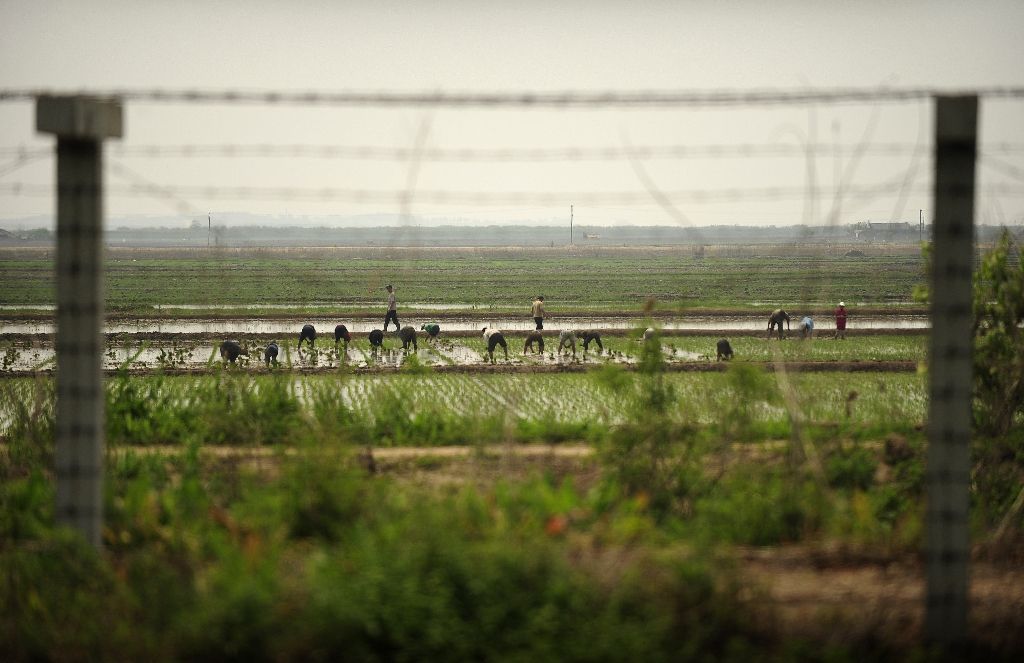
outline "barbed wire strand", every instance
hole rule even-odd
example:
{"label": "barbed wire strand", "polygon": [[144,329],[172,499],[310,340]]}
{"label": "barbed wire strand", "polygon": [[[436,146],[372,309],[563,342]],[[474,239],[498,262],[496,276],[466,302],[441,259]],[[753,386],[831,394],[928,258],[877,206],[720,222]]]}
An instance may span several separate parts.
{"label": "barbed wire strand", "polygon": [[144,176],[116,161],[110,160],[107,165],[111,172],[134,185],[144,187],[151,193],[151,197],[170,204],[178,213],[192,217],[201,213],[198,207],[172,191],[167,187],[155,183]]}
{"label": "barbed wire strand", "polygon": [[[358,189],[283,187],[255,187],[167,186],[145,185],[140,183],[125,186],[109,185],[104,190],[111,195],[129,197],[159,197],[204,198],[212,200],[237,200],[335,202],[378,204],[394,204],[401,201],[405,190],[362,190]],[[417,193],[418,202],[436,205],[528,205],[537,207],[568,204],[573,200],[601,206],[634,205],[651,201],[649,191],[552,191],[548,192],[526,191],[497,192],[429,190]],[[809,192],[806,187],[768,186],[764,187],[680,190],[663,192],[669,200],[690,202],[700,204],[739,202],[765,202],[800,199],[808,195],[824,195],[832,190],[824,186]],[[48,185],[15,182],[0,184],[0,192],[36,197],[54,195],[56,188]],[[856,198],[870,197],[899,192],[904,176],[901,172],[894,182],[851,188],[846,195]],[[1024,186],[994,184],[985,187],[984,192],[1011,197],[1024,196]],[[914,187],[911,191],[921,194],[932,193],[932,187]]]}
{"label": "barbed wire strand", "polygon": [[[0,177],[3,177],[20,169],[30,164],[43,158],[43,155],[33,155],[25,153],[20,155],[7,164],[0,166]],[[48,156],[52,155],[52,150],[46,155]]]}
{"label": "barbed wire strand", "polygon": [[1024,86],[989,86],[969,88],[911,87],[883,87],[859,88],[720,90],[556,91],[461,92],[331,91],[291,91],[269,90],[121,88],[98,89],[77,89],[15,88],[0,90],[0,102],[24,102],[47,96],[75,96],[145,103],[262,105],[416,107],[453,107],[498,108],[502,107],[599,108],[767,106],[782,105],[896,103],[929,99],[939,96],[976,96],[987,99],[1024,99]]}
{"label": "barbed wire strand", "polygon": [[902,217],[909,195],[910,186],[917,177],[925,152],[925,146],[927,139],[926,131],[928,106],[922,103],[919,108],[918,125],[918,130],[916,142],[916,148],[907,169],[904,183],[896,200],[891,218],[896,219]]}
{"label": "barbed wire strand", "polygon": [[1018,180],[1024,182],[1024,168],[1020,168],[999,159],[992,157],[983,157],[979,159],[982,164],[1005,175]]}
{"label": "barbed wire strand", "polygon": [[[631,155],[644,159],[701,159],[806,157],[807,150],[799,145],[770,144],[723,144],[636,146],[628,152],[622,147],[498,148],[425,148],[419,158],[423,161],[483,162],[594,161],[629,160]],[[105,147],[109,154],[122,158],[304,158],[395,161],[407,162],[412,156],[411,148],[379,146],[287,144],[128,145],[112,142]],[[864,148],[864,155],[897,157],[914,153],[918,146],[910,143],[876,143]],[[0,158],[36,158],[53,156],[53,147],[26,148],[22,147],[0,147]],[[1002,142],[980,145],[979,154],[991,156],[1011,156],[1024,154],[1024,144]],[[822,143],[814,150],[814,154],[852,154],[859,146],[850,144]]]}
{"label": "barbed wire strand", "polygon": [[857,146],[841,173],[838,186],[834,188],[832,206],[826,218],[830,220],[828,225],[833,225],[838,222],[838,218],[841,211],[844,192],[854,178],[864,153],[865,146],[869,144],[877,128],[880,115],[880,108],[876,105],[872,110],[871,115]]}
{"label": "barbed wire strand", "polygon": [[[505,162],[514,161],[530,162],[547,161],[597,161],[628,160],[633,156],[645,159],[726,158],[779,158],[804,155],[788,145],[756,144],[724,144],[720,145],[684,145],[638,146],[628,152],[620,147],[503,148],[425,148],[418,157],[423,161],[483,162],[492,161]],[[359,160],[408,161],[413,155],[412,148],[371,146],[309,145],[194,145],[190,146],[114,146],[111,151],[123,157],[235,158],[239,157],[353,159]],[[911,144],[878,144],[865,149],[874,156],[901,156],[914,150]],[[856,146],[821,145],[822,150],[852,151]],[[1024,145],[1016,145],[1013,152],[1005,150],[1001,153],[1024,153]]]}

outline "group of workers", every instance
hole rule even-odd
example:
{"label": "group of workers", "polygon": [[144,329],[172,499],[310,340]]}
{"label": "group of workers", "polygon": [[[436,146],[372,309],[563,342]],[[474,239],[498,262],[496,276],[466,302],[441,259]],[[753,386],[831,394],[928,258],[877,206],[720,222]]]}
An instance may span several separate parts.
{"label": "group of workers", "polygon": [[[367,334],[372,350],[378,350],[382,345],[389,326],[393,322],[395,326],[395,332],[401,341],[404,350],[408,350],[411,344],[414,351],[418,350],[416,330],[412,326],[401,327],[398,319],[396,294],[393,286],[389,283],[385,288],[388,294],[387,307],[383,330],[376,329]],[[602,353],[604,349],[599,331],[590,330],[576,331],[563,329],[559,334],[558,354],[567,349],[576,357],[577,342],[582,343],[584,356],[593,342]],[[526,335],[523,354],[535,351],[541,355],[544,351],[544,338],[541,332],[544,328],[545,310],[544,296],[540,295],[532,302],[531,311],[535,324],[535,330]],[[490,361],[494,362],[494,350],[500,346],[508,360],[508,347],[506,339],[500,330],[487,326],[482,329],[483,338],[487,341],[487,354]],[[783,339],[783,322],[787,331],[791,331],[789,314],[782,308],[773,311],[769,317],[767,338],[771,338],[773,331],[777,332],[778,338]],[[840,302],[832,314],[836,324],[834,338],[845,339],[847,313],[844,302]],[[239,356],[247,355],[237,341],[224,341],[220,348],[221,358],[234,363]],[[312,324],[305,324],[300,331],[298,346],[300,350],[305,341],[313,348],[318,333]],[[814,320],[807,314],[800,320],[798,328],[801,339],[813,338]],[[343,342],[346,350],[352,337],[346,326],[340,323],[335,329],[335,348]],[[276,364],[280,350],[276,341],[272,341],[264,350],[264,359],[267,365]],[[732,350],[727,340],[723,339],[718,342],[717,355],[719,360],[732,357]],[[439,335],[441,328],[437,323],[426,323],[419,328],[433,340]],[[643,334],[644,341],[652,338],[656,331],[649,327]]]}
{"label": "group of workers", "polygon": [[[777,331],[778,339],[783,340],[782,324],[785,323],[787,331],[791,330],[789,313],[782,309],[775,309],[768,318],[767,338],[771,337],[773,330]],[[839,303],[833,314],[835,322],[835,332],[833,338],[845,340],[846,336],[847,313],[844,301]],[[798,329],[801,339],[808,339],[813,337],[814,327],[814,320],[807,314],[800,321]]]}

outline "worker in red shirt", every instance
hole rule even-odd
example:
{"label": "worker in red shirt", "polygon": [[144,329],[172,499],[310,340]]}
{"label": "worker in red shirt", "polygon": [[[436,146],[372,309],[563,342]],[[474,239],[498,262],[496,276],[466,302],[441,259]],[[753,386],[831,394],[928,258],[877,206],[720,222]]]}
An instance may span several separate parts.
{"label": "worker in red shirt", "polygon": [[836,329],[834,338],[846,340],[846,331],[847,313],[844,302],[840,302],[835,310],[833,314],[835,321]]}

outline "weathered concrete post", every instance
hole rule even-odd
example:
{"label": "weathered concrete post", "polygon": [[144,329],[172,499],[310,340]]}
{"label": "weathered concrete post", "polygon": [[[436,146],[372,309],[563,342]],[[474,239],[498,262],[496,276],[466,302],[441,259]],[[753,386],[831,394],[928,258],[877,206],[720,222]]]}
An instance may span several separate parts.
{"label": "weathered concrete post", "polygon": [[36,113],[37,131],[57,135],[57,308],[56,495],[56,515],[58,522],[76,528],[94,547],[101,545],[104,412],[101,366],[103,352],[102,213],[102,139],[122,135],[122,108],[119,101],[86,97],[41,97],[37,98]]}
{"label": "weathered concrete post", "polygon": [[969,548],[968,525],[969,484],[969,446],[972,418],[972,281],[974,249],[974,209],[977,120],[977,96],[936,98],[936,120],[932,280],[930,285],[932,327],[929,352],[930,395],[928,420],[926,548],[926,601],[925,638],[933,644],[954,645],[965,641],[967,621]]}

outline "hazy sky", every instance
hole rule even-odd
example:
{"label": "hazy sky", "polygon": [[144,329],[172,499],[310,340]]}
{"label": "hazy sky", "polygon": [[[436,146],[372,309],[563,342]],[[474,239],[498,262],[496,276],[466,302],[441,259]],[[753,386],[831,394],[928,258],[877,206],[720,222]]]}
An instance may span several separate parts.
{"label": "hazy sky", "polygon": [[[865,106],[648,110],[398,109],[274,106],[222,106],[132,102],[126,109],[126,137],[108,148],[108,217],[168,217],[182,221],[208,211],[225,220],[234,212],[280,215],[410,214],[414,222],[537,222],[567,219],[571,203],[578,223],[788,224],[917,219],[918,209],[930,207],[931,105],[919,102]],[[0,88],[104,89],[117,87],[288,90],[495,91],[783,88],[857,86],[1024,86],[1023,2],[437,2],[53,2],[0,0]],[[1024,223],[1024,101],[983,103],[979,221]],[[31,103],[0,103],[0,220],[53,214],[54,201],[33,187],[52,185],[53,161],[49,155],[21,161],[18,151],[49,147],[53,139],[35,135]],[[423,149],[422,159],[271,157],[142,157],[130,150],[153,145],[281,146],[286,145]],[[617,149],[637,149],[635,158],[438,161],[437,150]],[[791,148],[784,156],[653,158],[640,149],[681,147]],[[308,201],[274,191],[246,199],[228,199],[227,187],[330,190],[329,200]],[[477,204],[438,205],[430,200],[436,191],[485,194]],[[186,191],[165,196],[124,194],[123,188],[143,182]],[[379,191],[386,199],[363,205],[345,199],[346,190]],[[674,195],[672,211],[645,197],[651,188]],[[522,204],[492,199],[509,191],[531,194]],[[410,191],[408,208],[398,201]],[[27,185],[17,196],[11,186]]]}

